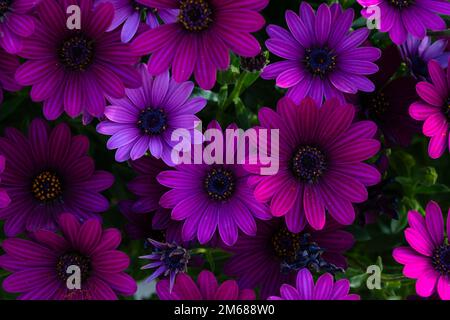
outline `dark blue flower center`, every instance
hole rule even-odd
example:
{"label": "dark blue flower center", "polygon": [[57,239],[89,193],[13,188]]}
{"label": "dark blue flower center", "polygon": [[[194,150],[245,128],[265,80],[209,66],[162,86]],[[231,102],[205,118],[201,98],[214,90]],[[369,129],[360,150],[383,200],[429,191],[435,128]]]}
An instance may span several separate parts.
{"label": "dark blue flower center", "polygon": [[309,233],[293,233],[287,230],[287,228],[283,226],[274,233],[271,239],[271,244],[275,255],[280,261],[280,266],[281,272],[286,274],[305,268],[318,272],[323,271],[334,273],[342,270],[341,269],[325,261],[322,257],[324,250],[314,241]]}
{"label": "dark blue flower center", "polygon": [[74,71],[83,71],[87,69],[92,63],[94,59],[94,42],[88,38],[83,35],[79,34],[75,34],[64,41],[63,42],[59,50],[59,57],[62,64],[68,69]]}
{"label": "dark blue flower center", "polygon": [[369,103],[369,111],[376,117],[380,117],[384,115],[385,113],[389,108],[389,102],[384,93],[385,92],[379,91],[372,96],[372,100]]}
{"label": "dark blue flower center", "polygon": [[312,146],[300,146],[292,158],[291,168],[293,175],[301,181],[307,183],[313,183],[317,182],[319,178],[323,175],[327,167],[327,163],[326,158],[324,154],[319,148]]}
{"label": "dark blue flower center", "polygon": [[414,0],[390,0],[389,3],[393,6],[400,9],[406,8],[410,6],[410,5],[414,3]]}
{"label": "dark blue flower center", "polygon": [[332,51],[327,48],[312,48],[310,49],[306,49],[305,54],[305,64],[308,71],[313,75],[323,77],[335,69],[336,65],[336,55],[333,54]]}
{"label": "dark blue flower center", "polygon": [[162,133],[166,130],[167,126],[167,118],[165,113],[163,109],[159,109],[147,108],[141,112],[138,118],[138,122],[137,124],[139,129],[146,134],[151,135],[158,135]]}
{"label": "dark blue flower center", "polygon": [[210,170],[206,176],[204,183],[206,192],[211,199],[218,201],[225,201],[231,198],[234,192],[235,188],[235,179],[234,174],[230,171],[226,169],[222,168],[215,168]]}
{"label": "dark blue flower center", "polygon": [[80,277],[81,283],[88,279],[92,270],[91,262],[90,258],[81,254],[77,252],[70,252],[64,254],[57,259],[56,271],[58,278],[65,282],[73,273],[72,271],[67,269],[71,266],[77,266],[80,270]]}
{"label": "dark blue flower center", "polygon": [[213,13],[210,5],[207,0],[180,0],[180,9],[179,13],[178,20],[184,27],[188,31],[193,32],[197,32],[202,31],[208,28],[212,22],[212,17]]}
{"label": "dark blue flower center", "polygon": [[[190,257],[189,251],[179,246],[174,245],[161,252],[161,259],[166,267],[170,272],[187,272],[187,267]],[[158,253],[158,251],[155,252]]]}
{"label": "dark blue flower center", "polygon": [[12,3],[12,0],[0,0],[0,21],[9,10]]}
{"label": "dark blue flower center", "polygon": [[444,244],[434,250],[432,258],[432,262],[433,266],[437,272],[438,271],[441,275],[450,275],[450,245],[446,244]]}
{"label": "dark blue flower center", "polygon": [[36,199],[42,203],[52,202],[61,198],[62,194],[62,184],[61,180],[57,174],[53,172],[49,171],[44,171],[38,175],[32,180],[32,184],[31,189],[33,194]]}

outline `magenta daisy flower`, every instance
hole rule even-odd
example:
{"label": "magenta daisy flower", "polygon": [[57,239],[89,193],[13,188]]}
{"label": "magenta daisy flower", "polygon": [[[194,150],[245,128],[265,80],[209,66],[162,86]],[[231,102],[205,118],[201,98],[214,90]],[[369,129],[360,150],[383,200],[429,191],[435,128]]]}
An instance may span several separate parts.
{"label": "magenta daisy flower", "polygon": [[280,289],[280,296],[270,296],[267,300],[360,300],[360,296],[356,294],[349,294],[350,286],[350,282],[346,279],[337,280],[334,284],[333,275],[326,273],[319,277],[316,284],[310,271],[306,269],[302,269],[298,273],[296,281],[296,288],[288,284],[283,284]]}
{"label": "magenta daisy flower", "polygon": [[175,284],[172,291],[170,288],[169,280],[162,280],[157,283],[156,290],[159,299],[164,300],[255,300],[256,296],[253,290],[245,289],[240,289],[235,280],[226,280],[220,285],[212,272],[204,270],[199,275],[196,284],[191,277],[185,274],[179,274],[176,278]]}
{"label": "magenta daisy flower", "polygon": [[14,236],[26,230],[31,231],[39,229],[56,229],[56,218],[63,212],[70,212],[74,214],[81,220],[91,217],[95,217],[98,213],[106,211],[109,207],[109,201],[99,193],[109,188],[115,179],[109,172],[95,170],[93,159],[87,155],[89,144],[88,139],[84,136],[72,136],[69,127],[65,124],[59,124],[54,129],[50,129],[46,122],[36,118],[30,124],[27,137],[15,128],[6,128],[4,137],[0,137],[0,153],[6,157],[6,167],[2,175],[1,188],[6,190],[11,199],[11,205],[4,209],[0,209],[0,219],[5,220],[4,228],[7,236]]}
{"label": "magenta daisy flower", "polygon": [[155,28],[160,25],[159,18],[165,23],[172,23],[176,22],[178,15],[178,10],[174,9],[164,9],[158,10],[140,3],[134,0],[100,0],[95,3],[102,3],[109,2],[113,4],[115,11],[114,18],[108,30],[111,31],[123,24],[121,31],[121,38],[122,42],[128,42],[137,34],[141,21],[141,17],[145,17],[145,23],[151,28]]}
{"label": "magenta daisy flower", "polygon": [[326,227],[321,232],[308,228],[300,233],[293,233],[288,230],[284,222],[278,218],[270,221],[258,223],[258,230],[256,236],[241,235],[238,241],[233,247],[224,248],[233,254],[224,267],[225,274],[237,278],[239,285],[243,288],[260,288],[262,298],[277,294],[281,284],[295,284],[295,276],[298,270],[306,268],[317,271],[336,272],[342,268],[346,268],[347,264],[343,254],[353,246],[354,240],[351,234],[342,230],[340,225],[332,221],[328,222]]}
{"label": "magenta daisy flower", "polygon": [[423,128],[424,135],[431,138],[428,149],[428,153],[431,158],[436,159],[441,157],[449,145],[450,109],[450,69],[447,68],[447,74],[436,61],[432,60],[428,64],[428,69],[432,83],[426,82],[421,82],[416,85],[417,92],[422,100],[414,103],[410,107],[409,111],[411,116],[415,119],[420,121],[424,121]]}
{"label": "magenta daisy flower", "polygon": [[192,82],[177,83],[172,79],[167,71],[155,77],[149,75],[146,65],[142,64],[138,67],[144,85],[138,89],[127,89],[125,98],[119,99],[110,99],[112,105],[106,107],[105,112],[106,120],[97,125],[97,131],[103,134],[112,135],[107,144],[108,149],[117,149],[116,156],[116,161],[136,160],[142,157],[148,150],[155,158],[162,159],[167,165],[174,165],[171,157],[173,149],[177,142],[172,141],[172,134],[177,129],[187,129],[193,131],[200,119],[194,115],[205,107],[207,100],[200,97],[190,98],[194,87]]}
{"label": "magenta daisy flower", "polygon": [[[7,192],[4,188],[0,188],[0,209],[4,209],[5,208],[10,204],[11,200]],[[1,177],[1,173],[2,175],[5,170],[6,159],[4,156],[0,155],[0,179]],[[0,182],[1,184],[1,179]]]}
{"label": "magenta daisy flower", "polygon": [[343,10],[339,4],[329,5],[321,4],[316,14],[308,3],[302,2],[300,8],[299,15],[290,10],[285,13],[289,31],[275,25],[270,25],[267,29],[270,39],[266,41],[266,45],[270,52],[286,60],[274,63],[266,67],[260,76],[264,79],[276,79],[277,86],[289,89],[287,95],[298,104],[306,96],[312,97],[317,103],[321,104],[324,98],[336,97],[345,102],[343,93],[354,93],[358,91],[371,92],[375,89],[374,84],[365,76],[378,72],[378,66],[372,62],[379,58],[381,54],[379,49],[371,47],[361,47],[369,35],[369,29],[363,28],[350,32],[354,14],[353,9]]}
{"label": "magenta daisy flower", "polygon": [[10,54],[5,51],[0,47],[0,61],[2,61],[2,64],[0,64],[0,105],[3,100],[3,90],[10,91],[17,91],[21,89],[21,86],[16,83],[14,76],[16,71],[20,64],[18,58],[14,55]]}
{"label": "magenta daisy flower", "polygon": [[[0,266],[13,273],[3,281],[3,289],[10,293],[20,293],[19,299],[26,300],[116,300],[118,295],[133,295],[137,288],[135,281],[123,271],[128,268],[130,262],[129,257],[123,252],[116,250],[122,240],[119,230],[111,228],[103,230],[100,222],[96,219],[89,219],[82,224],[73,215],[65,213],[59,216],[58,221],[61,234],[57,234],[47,230],[38,230],[32,234],[32,239],[10,238],[2,241],[2,247],[6,254],[0,256]],[[69,278],[74,272],[70,270],[72,266],[78,267],[80,276],[79,287],[72,289],[67,284],[77,285]]]}
{"label": "magenta daisy flower", "polygon": [[224,70],[228,68],[230,64],[229,50],[240,56],[253,57],[261,51],[260,43],[250,34],[261,29],[265,23],[264,19],[258,12],[268,4],[269,0],[234,0],[230,1],[212,0],[140,0],[139,3],[157,9],[179,9],[179,14],[176,22],[163,25],[148,31],[137,37],[133,45],[134,51],[141,55],[152,53],[148,66],[150,74],[157,75],[165,71],[171,66],[174,78],[177,82],[185,82],[193,74],[200,87],[204,89],[210,89],[215,85],[217,69]]}
{"label": "magenta daisy flower", "polygon": [[[125,94],[125,88],[137,88],[141,83],[139,74],[133,66],[138,62],[139,57],[131,53],[130,48],[120,41],[119,31],[106,32],[114,16],[113,4],[107,3],[100,4],[93,9],[91,0],[72,0],[68,1],[47,0],[38,5],[37,12],[39,23],[33,36],[23,40],[23,49],[19,55],[29,60],[17,69],[16,80],[23,85],[32,85],[31,96],[33,101],[43,101],[44,116],[51,121],[57,118],[65,111],[70,117],[76,117],[82,113],[85,119],[92,117],[99,117],[103,115],[106,102],[104,97],[122,98]],[[81,29],[69,29],[66,25],[67,20],[66,9],[71,4],[78,5],[81,9],[82,20]]]}
{"label": "magenta daisy flower", "polygon": [[8,52],[12,54],[16,54],[23,49],[23,38],[29,37],[34,33],[35,27],[35,19],[33,16],[33,10],[40,0],[3,0],[0,5],[0,46]]}
{"label": "magenta daisy flower", "polygon": [[[268,207],[261,203],[257,202],[247,182],[249,175],[240,164],[180,164],[173,170],[161,172],[157,178],[158,182],[171,189],[162,196],[160,203],[163,207],[172,209],[172,219],[185,222],[182,229],[182,237],[184,241],[189,241],[196,237],[202,245],[209,242],[217,229],[224,243],[231,246],[237,241],[239,230],[248,235],[256,235],[256,224],[255,219],[261,219],[266,220],[271,218]],[[217,122],[212,122],[208,128],[215,128],[222,130]],[[224,160],[227,150],[224,147]]]}
{"label": "magenta daisy flower", "polygon": [[[284,98],[278,102],[277,112],[263,107],[259,112],[259,118],[262,128],[279,129],[280,140],[279,153],[279,171],[276,175],[256,177],[254,193],[256,200],[264,203],[269,202],[273,216],[280,217],[284,216],[289,230],[293,232],[300,232],[308,222],[316,231],[325,227],[326,211],[338,222],[344,225],[350,225],[355,220],[355,210],[351,203],[361,203],[367,200],[368,195],[366,187],[377,184],[381,179],[379,171],[375,167],[362,162],[376,155],[380,147],[379,141],[373,139],[377,129],[376,125],[370,121],[354,122],[355,108],[348,104],[340,104],[337,99],[327,100],[321,108],[310,98],[304,99],[300,105],[296,105],[288,98]],[[246,169],[259,176],[263,164],[245,165]]]}
{"label": "magenta daisy flower", "polygon": [[[405,236],[410,247],[401,247],[394,249],[393,254],[394,259],[399,263],[404,265],[403,273],[406,278],[417,279],[416,286],[416,291],[419,296],[424,297],[429,297],[437,291],[442,300],[450,300],[450,244],[445,240],[444,221],[442,212],[439,206],[436,202],[432,201],[427,204],[425,218],[419,213],[415,211],[409,211],[408,216],[409,227],[405,231]],[[450,233],[450,209],[447,221],[447,237]]]}
{"label": "magenta daisy flower", "polygon": [[408,33],[422,40],[426,35],[427,29],[438,31],[446,29],[446,23],[438,14],[450,15],[450,3],[446,0],[357,0],[364,8],[361,13],[366,17],[373,15],[373,7],[376,6],[380,9],[380,32],[389,32],[389,35],[393,42],[399,45],[406,41]]}

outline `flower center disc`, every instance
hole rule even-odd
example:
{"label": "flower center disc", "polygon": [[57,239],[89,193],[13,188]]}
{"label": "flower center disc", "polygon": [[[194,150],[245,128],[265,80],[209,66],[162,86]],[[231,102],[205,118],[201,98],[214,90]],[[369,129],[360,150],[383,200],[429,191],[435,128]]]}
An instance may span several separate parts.
{"label": "flower center disc", "polygon": [[436,271],[443,275],[450,275],[450,245],[443,244],[441,246],[434,250],[432,258],[432,264]]}
{"label": "flower center disc", "polygon": [[222,168],[215,168],[208,172],[204,182],[205,188],[208,195],[211,199],[218,201],[225,201],[229,199],[232,195],[235,189],[235,178],[232,172]]}
{"label": "flower center disc", "polygon": [[62,44],[59,50],[59,57],[61,62],[67,69],[75,71],[83,71],[87,69],[92,63],[94,59],[94,46],[93,41],[89,39],[82,35],[77,34],[65,40]]}
{"label": "flower center disc", "polygon": [[323,174],[327,167],[326,157],[319,148],[310,146],[301,146],[294,155],[292,159],[291,169],[295,177],[299,179],[300,181],[308,183],[315,183]]}
{"label": "flower center disc", "polygon": [[178,20],[184,27],[187,31],[196,32],[202,31],[208,28],[212,22],[212,11],[208,1],[204,0],[180,0],[180,9],[179,13]]}
{"label": "flower center disc", "polygon": [[295,262],[297,255],[301,248],[301,234],[295,234],[287,230],[286,227],[281,228],[272,236],[271,243],[276,256],[281,260],[290,263]]}
{"label": "flower center disc", "polygon": [[58,199],[62,196],[62,184],[60,178],[56,174],[49,171],[44,171],[38,175],[33,179],[32,186],[32,192],[35,198],[39,201],[45,203],[54,201]]}
{"label": "flower center disc", "polygon": [[312,75],[323,77],[335,69],[336,65],[336,56],[327,48],[313,48],[311,49],[306,49],[305,54],[305,63],[306,67]]}
{"label": "flower center disc", "polygon": [[389,3],[393,6],[400,9],[406,8],[410,6],[410,5],[414,3],[414,0],[390,0]]}
{"label": "flower center disc", "polygon": [[381,116],[387,111],[389,107],[389,103],[385,96],[386,95],[382,92],[378,92],[372,99],[369,106],[369,110],[376,116],[380,117]]}
{"label": "flower center disc", "polygon": [[75,266],[79,268],[80,272],[81,282],[87,280],[90,274],[91,270],[91,262],[90,258],[83,255],[77,252],[72,252],[64,254],[58,258],[56,266],[56,270],[58,278],[65,282],[66,282],[69,277],[74,274],[73,271],[67,269],[71,266]]}
{"label": "flower center disc", "polygon": [[9,10],[10,6],[12,2],[12,0],[0,0],[0,20]]}
{"label": "flower center disc", "polygon": [[137,124],[139,129],[146,134],[151,135],[156,135],[160,134],[166,130],[167,126],[167,118],[163,109],[157,109],[147,108],[141,112],[138,118],[138,122]]}

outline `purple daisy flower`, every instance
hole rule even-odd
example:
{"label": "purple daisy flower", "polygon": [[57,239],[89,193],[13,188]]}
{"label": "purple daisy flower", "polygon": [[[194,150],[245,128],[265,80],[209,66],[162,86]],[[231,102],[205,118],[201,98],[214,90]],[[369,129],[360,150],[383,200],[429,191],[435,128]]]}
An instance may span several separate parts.
{"label": "purple daisy flower", "polygon": [[14,76],[16,71],[20,64],[18,58],[14,55],[10,54],[5,51],[0,47],[0,60],[2,63],[0,66],[0,105],[3,100],[3,90],[12,91],[17,91],[21,89],[21,86],[16,83]]}
{"label": "purple daisy flower", "polygon": [[[57,234],[47,230],[38,230],[32,234],[32,238],[28,240],[17,238],[10,238],[2,241],[2,247],[6,254],[0,256],[0,266],[13,273],[3,281],[3,288],[6,292],[15,293],[20,293],[19,299],[24,300],[116,300],[118,294],[128,296],[134,294],[137,288],[135,281],[123,271],[129,267],[130,260],[126,253],[116,250],[122,240],[119,230],[113,228],[102,230],[101,222],[96,219],[89,219],[81,225],[75,216],[66,213],[59,216],[58,223],[62,234]],[[68,267],[75,266],[79,268],[81,277],[78,289],[70,289],[67,284],[72,283],[69,278],[73,272]]]}
{"label": "purple daisy flower", "polygon": [[343,93],[354,93],[358,91],[371,92],[375,89],[374,84],[365,76],[378,72],[378,66],[372,62],[379,58],[381,53],[379,49],[371,47],[361,47],[369,35],[369,29],[363,28],[350,32],[354,14],[352,9],[343,11],[340,5],[336,4],[329,6],[325,4],[320,5],[316,15],[309,3],[301,2],[299,15],[289,10],[285,13],[289,31],[275,25],[270,25],[267,29],[270,39],[266,41],[266,45],[270,52],[286,60],[271,64],[265,68],[261,75],[262,79],[276,79],[277,86],[289,89],[287,94],[294,102],[298,103],[307,96],[312,97],[317,103],[321,104],[324,97],[328,99],[334,97],[344,101]]}
{"label": "purple daisy flower", "polygon": [[312,274],[308,269],[303,269],[298,272],[296,283],[296,288],[289,284],[283,284],[280,289],[280,296],[270,296],[267,300],[360,300],[360,296],[356,294],[349,294],[350,286],[350,282],[346,279],[337,280],[334,284],[333,276],[327,273],[320,276],[315,284]]}
{"label": "purple daisy flower", "polygon": [[[172,209],[172,219],[185,222],[182,229],[182,237],[184,241],[190,241],[196,237],[201,244],[209,243],[217,229],[221,239],[229,246],[233,245],[237,240],[239,230],[248,235],[256,235],[256,219],[269,220],[271,216],[267,206],[256,201],[247,182],[249,175],[240,164],[180,164],[173,170],[161,172],[157,178],[158,182],[171,189],[162,196],[160,202],[161,206]],[[217,122],[213,121],[207,129],[214,128],[222,130]],[[228,151],[224,147],[224,160]]]}
{"label": "purple daisy flower", "polygon": [[160,208],[152,212],[146,213],[138,213],[132,210],[134,201],[128,200],[119,202],[119,208],[122,214],[124,215],[128,222],[125,226],[125,229],[129,237],[134,240],[146,240],[150,238],[156,240],[165,241],[170,243],[174,242],[178,243],[182,243],[181,234],[181,230],[182,224],[176,221],[170,219],[170,210]]}
{"label": "purple daisy flower", "polygon": [[[399,263],[404,265],[403,273],[406,278],[417,279],[416,286],[416,291],[419,296],[424,297],[429,297],[437,291],[442,300],[450,300],[450,245],[444,238],[445,234],[444,227],[444,218],[440,207],[436,202],[432,201],[427,204],[425,218],[419,213],[415,211],[409,211],[408,216],[409,227],[405,231],[405,236],[410,247],[401,247],[394,249],[393,254],[394,259]],[[450,209],[447,221],[447,236],[450,235]]]}
{"label": "purple daisy flower", "polygon": [[430,60],[435,60],[439,63],[441,67],[446,68],[448,65],[448,61],[450,57],[450,52],[445,51],[447,46],[448,40],[440,39],[432,43],[431,38],[427,36],[421,40],[409,35],[406,41],[400,48],[403,60],[406,62],[413,76],[421,80],[426,81],[429,77],[427,66]]}
{"label": "purple daisy flower", "polygon": [[223,268],[226,275],[236,277],[241,288],[251,288],[260,287],[263,300],[271,295],[277,294],[281,284],[295,284],[295,276],[298,270],[305,268],[311,268],[317,271],[339,271],[335,268],[346,268],[347,264],[343,254],[354,245],[354,237],[350,233],[340,230],[341,226],[333,221],[328,222],[324,230],[318,231],[308,228],[301,233],[293,233],[288,230],[284,222],[278,218],[265,222],[259,222],[256,236],[242,235],[234,246],[226,249],[233,254]]}
{"label": "purple daisy flower", "polygon": [[109,2],[113,4],[115,11],[114,18],[108,31],[114,30],[123,23],[123,26],[121,30],[121,40],[125,43],[129,42],[137,33],[141,22],[141,17],[145,17],[145,23],[152,29],[160,25],[159,18],[165,23],[172,23],[176,22],[178,15],[178,9],[163,9],[159,10],[142,4],[135,0],[100,0],[95,3],[100,3]]}
{"label": "purple daisy flower", "polygon": [[200,87],[204,89],[210,89],[215,85],[217,69],[226,70],[230,64],[229,50],[240,56],[251,57],[257,55],[261,49],[260,44],[250,33],[258,31],[265,25],[265,19],[258,13],[268,4],[269,0],[234,0],[230,1],[216,0],[139,0],[139,3],[157,9],[179,9],[179,14],[176,22],[166,24],[148,31],[138,36],[133,44],[134,51],[141,55],[153,53],[147,65],[151,74],[157,75],[165,71],[172,65],[174,79],[178,82],[185,82],[193,74]]}
{"label": "purple daisy flower", "polygon": [[41,0],[3,0],[0,4],[0,46],[9,53],[16,54],[23,48],[23,38],[29,37],[34,33],[35,27],[35,19],[32,12],[34,8]]}
{"label": "purple daisy flower", "polygon": [[196,284],[191,277],[185,274],[180,274],[176,277],[176,281],[172,291],[170,288],[169,280],[162,280],[157,283],[156,288],[156,292],[160,300],[255,300],[256,296],[253,290],[247,289],[240,289],[235,280],[226,280],[219,286],[218,282],[213,273],[204,269],[199,275]]}
{"label": "purple daisy flower", "polygon": [[[398,48],[394,46],[390,46],[383,51],[383,54],[378,64],[381,70],[370,78],[375,84],[376,90],[371,93],[360,93],[356,98],[355,104],[359,107],[359,118],[372,120],[378,125],[379,131],[383,134],[385,144],[388,148],[395,146],[407,147],[410,143],[414,134],[420,132],[420,123],[410,117],[409,112],[409,106],[418,99],[415,87],[417,82],[413,77],[409,76],[392,79],[394,75],[399,69],[401,65],[401,59]],[[348,101],[352,101],[351,97]]]}
{"label": "purple daisy flower", "polygon": [[69,127],[65,124],[59,124],[54,129],[50,129],[46,122],[36,118],[30,124],[27,137],[15,128],[6,128],[4,137],[0,137],[0,153],[6,156],[7,164],[2,176],[0,187],[7,191],[11,199],[11,205],[4,209],[0,209],[0,219],[5,220],[4,228],[7,236],[14,236],[26,230],[31,231],[39,229],[56,229],[56,218],[63,212],[70,212],[74,214],[81,220],[91,217],[96,217],[98,213],[105,211],[109,208],[109,201],[99,193],[107,189],[113,184],[114,178],[109,172],[95,170],[93,160],[87,154],[89,146],[89,140],[84,136],[72,136]]}
{"label": "purple daisy flower", "polygon": [[169,290],[172,292],[176,276],[182,273],[186,273],[189,261],[191,257],[189,250],[175,243],[164,243],[156,241],[152,239],[148,239],[149,243],[155,250],[149,255],[138,257],[144,259],[151,260],[152,262],[142,267],[141,270],[156,269],[146,281],[150,282],[161,276],[165,277],[169,276]]}
{"label": "purple daisy flower", "polygon": [[106,120],[97,125],[97,131],[103,134],[112,135],[107,144],[108,149],[117,149],[115,160],[121,162],[129,159],[134,160],[141,158],[149,150],[154,157],[162,160],[167,164],[173,166],[172,155],[173,148],[178,143],[171,140],[174,131],[181,128],[190,130],[194,129],[200,120],[194,115],[205,107],[207,100],[200,97],[190,98],[194,87],[192,82],[177,83],[172,79],[167,71],[155,77],[149,75],[146,65],[142,64],[138,68],[143,81],[143,86],[138,89],[127,89],[125,98],[119,99],[110,99],[112,105],[106,107],[105,112]]}
{"label": "purple daisy flower", "polygon": [[[254,195],[257,200],[264,203],[269,202],[272,215],[278,217],[284,216],[289,230],[293,232],[300,232],[308,222],[314,229],[319,230],[325,226],[326,210],[339,224],[350,225],[355,220],[355,211],[352,203],[363,203],[368,197],[366,187],[377,184],[381,179],[379,171],[374,167],[363,162],[376,154],[380,148],[380,143],[373,138],[377,130],[376,125],[370,121],[354,122],[355,108],[348,104],[340,104],[337,99],[327,100],[321,108],[311,98],[307,98],[298,105],[294,104],[289,98],[285,97],[279,101],[276,112],[268,108],[262,108],[259,112],[259,120],[263,128],[272,129],[279,129],[280,142],[279,151],[279,172],[270,176],[256,176]],[[264,165],[260,164],[245,164],[246,169],[256,175],[259,175]]]}
{"label": "purple daisy flower", "polygon": [[450,15],[450,3],[446,0],[357,0],[364,8],[361,12],[363,16],[370,17],[373,13],[370,7],[377,6],[380,11],[380,32],[389,32],[389,36],[395,44],[400,45],[406,41],[408,33],[422,40],[426,35],[427,29],[438,31],[446,29],[446,23],[438,14]]}
{"label": "purple daisy flower", "polygon": [[421,121],[425,121],[423,125],[423,131],[424,135],[431,138],[428,149],[428,153],[431,158],[436,159],[441,157],[450,144],[449,141],[450,115],[450,72],[447,67],[447,72],[441,67],[437,61],[431,60],[428,64],[428,69],[432,83],[426,82],[421,82],[416,85],[417,92],[422,100],[414,103],[410,106],[410,115],[415,119]]}
{"label": "purple daisy flower", "polygon": [[[46,0],[36,7],[39,20],[34,36],[23,40],[23,50],[18,54],[28,60],[17,69],[16,80],[23,85],[32,85],[31,95],[32,101],[43,101],[44,116],[51,121],[57,118],[65,111],[71,118],[83,114],[85,122],[92,117],[99,117],[103,115],[106,102],[104,97],[122,98],[125,94],[125,88],[135,88],[141,85],[140,75],[134,67],[138,61],[139,57],[131,53],[129,46],[120,41],[119,31],[106,32],[114,16],[114,10],[111,3],[101,3],[93,9],[91,0],[72,0],[68,1]],[[80,6],[83,19],[80,29],[69,29],[66,25],[66,7],[73,4]]]}
{"label": "purple daisy flower", "polygon": [[[2,209],[6,208],[10,204],[11,200],[5,188],[0,188],[0,209]],[[5,170],[6,159],[4,156],[0,155],[0,176],[2,175]],[[1,179],[0,182],[1,184]]]}

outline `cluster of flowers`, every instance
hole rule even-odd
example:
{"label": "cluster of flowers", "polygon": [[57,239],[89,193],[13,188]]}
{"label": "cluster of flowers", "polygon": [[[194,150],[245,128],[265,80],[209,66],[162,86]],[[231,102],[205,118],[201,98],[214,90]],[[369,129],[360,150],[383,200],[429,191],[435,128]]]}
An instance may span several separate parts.
{"label": "cluster of flowers", "polygon": [[[303,1],[298,12],[286,11],[287,29],[269,24],[266,48],[280,60],[263,68],[262,79],[275,79],[277,86],[288,90],[286,96],[278,102],[277,109],[261,108],[258,115],[259,128],[280,129],[279,172],[269,176],[260,175],[261,164],[182,164],[174,166],[170,155],[175,145],[170,136],[177,129],[195,130],[197,115],[207,105],[207,99],[193,95],[195,83],[205,91],[214,87],[218,70],[228,70],[231,53],[250,58],[259,56],[262,46],[252,34],[266,26],[261,13],[270,0],[13,0],[0,2],[0,89],[12,92],[31,85],[30,99],[43,104],[43,115],[48,121],[57,119],[64,113],[73,118],[80,116],[85,125],[98,118],[97,133],[110,136],[106,148],[115,151],[116,162],[128,161],[138,176],[127,185],[137,200],[125,200],[118,205],[129,222],[126,229],[131,238],[147,240],[150,253],[141,257],[152,261],[142,268],[155,270],[148,280],[160,279],[155,290],[160,299],[256,299],[255,288],[262,299],[359,299],[359,295],[349,294],[349,280],[334,280],[334,275],[348,267],[343,254],[353,246],[353,236],[342,229],[356,221],[356,207],[368,201],[370,189],[381,182],[383,171],[371,162],[382,147],[407,146],[423,120],[423,133],[430,138],[428,156],[439,159],[449,148],[450,100],[450,73],[447,68],[450,55],[445,39],[432,42],[425,32],[447,28],[440,15],[450,15],[450,2],[443,0],[389,1],[361,1],[363,17],[372,4],[381,7],[381,32],[388,32],[395,45],[382,51],[368,43],[369,31],[366,27],[352,29],[355,11],[340,6],[321,4],[316,11]],[[8,127],[0,139],[0,219],[4,220],[4,255],[0,256],[0,266],[12,273],[2,282],[5,291],[19,294],[19,299],[115,299],[120,295],[134,295],[137,282],[124,272],[130,264],[129,257],[117,249],[122,239],[117,229],[102,229],[101,214],[109,209],[109,200],[101,194],[115,183],[112,173],[96,170],[93,159],[88,155],[89,142],[85,136],[73,136],[65,123],[51,128],[46,120],[34,119],[26,134]],[[393,258],[405,265],[404,276],[417,279],[417,294],[427,298],[437,291],[441,299],[450,299],[450,247],[444,237],[443,215],[438,205],[430,201],[425,219],[417,211],[408,213],[409,227],[404,234],[411,247],[395,249]],[[219,284],[212,273],[204,269],[195,282],[186,272],[192,262],[192,249],[200,245],[219,248],[232,254],[223,271],[232,279]],[[81,28],[68,29],[66,7],[77,4],[81,11]],[[69,289],[67,267],[77,265],[81,274],[81,289]],[[411,75],[391,80],[403,61],[407,63]],[[208,127],[222,129],[214,120]],[[314,284],[315,273],[323,273]],[[16,237],[25,232],[27,239]]]}

